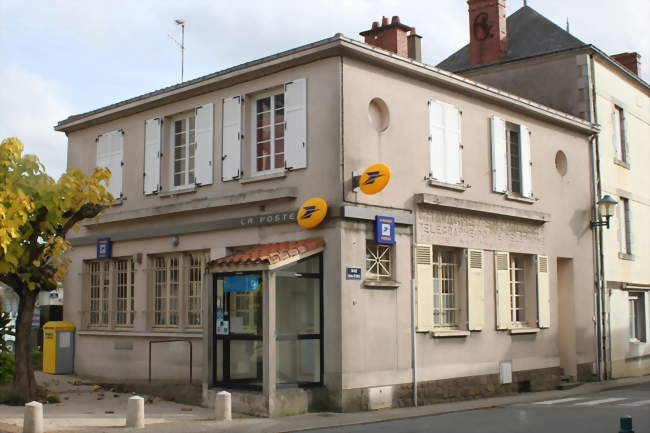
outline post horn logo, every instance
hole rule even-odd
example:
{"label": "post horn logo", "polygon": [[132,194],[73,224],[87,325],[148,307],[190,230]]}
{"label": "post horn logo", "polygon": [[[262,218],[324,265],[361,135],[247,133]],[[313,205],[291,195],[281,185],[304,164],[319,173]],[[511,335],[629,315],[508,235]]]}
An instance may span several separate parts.
{"label": "post horn logo", "polygon": [[357,179],[355,183],[363,193],[371,195],[379,192],[384,189],[389,182],[391,177],[391,173],[390,168],[385,164],[380,163],[369,166]]}
{"label": "post horn logo", "polygon": [[304,202],[300,207],[297,214],[297,223],[302,227],[306,229],[316,228],[324,219],[327,213],[327,203],[321,198],[311,198]]}

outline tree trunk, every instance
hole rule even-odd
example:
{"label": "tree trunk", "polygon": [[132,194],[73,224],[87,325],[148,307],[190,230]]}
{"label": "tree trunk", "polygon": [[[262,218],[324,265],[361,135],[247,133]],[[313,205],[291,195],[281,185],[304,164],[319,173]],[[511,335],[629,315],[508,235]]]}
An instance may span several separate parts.
{"label": "tree trunk", "polygon": [[16,391],[24,395],[26,401],[31,401],[35,399],[37,394],[37,384],[35,379],[32,361],[31,331],[33,315],[38,294],[38,290],[30,291],[25,286],[15,289],[19,296],[19,309],[16,324],[15,346],[16,362],[16,368],[15,387]]}

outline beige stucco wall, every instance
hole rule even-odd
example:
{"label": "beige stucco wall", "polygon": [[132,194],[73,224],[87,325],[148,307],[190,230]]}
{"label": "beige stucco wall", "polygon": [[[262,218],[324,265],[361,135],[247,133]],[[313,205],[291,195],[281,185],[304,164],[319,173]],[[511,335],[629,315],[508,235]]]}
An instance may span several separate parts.
{"label": "beige stucco wall", "polygon": [[[524,210],[532,210],[551,214],[551,222],[544,223],[539,239],[526,239],[513,243],[506,232],[486,239],[474,238],[451,239],[443,235],[438,239],[442,245],[485,249],[485,325],[482,331],[460,339],[433,339],[426,333],[417,334],[418,377],[420,381],[496,373],[500,360],[512,360],[514,371],[559,366],[559,335],[555,261],[560,256],[573,259],[576,312],[576,351],[578,364],[594,361],[593,310],[593,275],[590,221],[589,146],[585,136],[480,99],[399,75],[346,57],[344,61],[344,173],[360,172],[372,163],[383,162],[391,166],[392,180],[385,190],[373,196],[352,193],[346,182],[346,200],[356,204],[415,210],[414,194],[427,193]],[[343,386],[349,388],[411,381],[409,366],[411,346],[407,325],[410,300],[410,282],[403,277],[411,274],[411,262],[406,245],[407,237],[397,235],[397,273],[401,286],[392,292],[364,288],[359,282],[343,281],[342,289],[343,323]],[[507,331],[495,331],[493,250],[500,250],[505,244],[509,251],[548,255],[551,269],[551,328],[542,330],[536,335],[511,336]],[[532,131],[533,191],[538,200],[533,204],[511,201],[491,191],[490,141],[489,117],[495,114],[509,121],[527,125]],[[462,193],[428,186],[424,179],[429,170],[427,103],[428,99],[437,99],[462,108],[463,178],[471,187]],[[373,129],[368,119],[368,103],[377,97],[385,101],[390,112],[390,125],[386,131],[379,133]],[[354,241],[342,255],[343,261],[353,263],[363,254],[364,228],[347,226],[345,238]],[[570,168],[564,177],[555,170],[554,159],[558,149],[566,153]],[[391,345],[371,342],[378,328]],[[434,243],[436,239],[418,232],[418,241]],[[509,219],[496,222],[508,231]]]}
{"label": "beige stucco wall", "polygon": [[[631,219],[632,259],[620,255],[621,230],[619,214],[612,219],[611,229],[603,231],[605,270],[605,277],[608,282],[609,292],[612,372],[613,378],[650,373],[650,342],[631,342],[629,338],[629,303],[626,290],[620,290],[622,283],[639,288],[645,287],[646,298],[650,290],[650,228],[647,223],[650,219],[650,172],[648,168],[650,161],[650,101],[648,89],[644,90],[637,84],[621,79],[621,74],[610,66],[596,61],[594,75],[597,90],[596,107],[601,127],[599,138],[600,165],[603,194],[608,194],[620,201],[621,196],[629,199]],[[615,163],[614,123],[611,114],[616,105],[624,109],[626,119],[629,168]],[[646,316],[645,321],[647,326],[650,311],[646,303]]]}

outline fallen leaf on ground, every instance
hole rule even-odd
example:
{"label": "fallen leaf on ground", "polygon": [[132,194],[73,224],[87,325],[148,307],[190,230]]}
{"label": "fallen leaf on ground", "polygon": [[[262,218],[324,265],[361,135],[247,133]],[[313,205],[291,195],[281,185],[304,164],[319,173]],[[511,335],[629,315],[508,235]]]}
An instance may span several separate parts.
{"label": "fallen leaf on ground", "polygon": [[105,414],[114,414],[115,412],[111,410],[105,410]]}

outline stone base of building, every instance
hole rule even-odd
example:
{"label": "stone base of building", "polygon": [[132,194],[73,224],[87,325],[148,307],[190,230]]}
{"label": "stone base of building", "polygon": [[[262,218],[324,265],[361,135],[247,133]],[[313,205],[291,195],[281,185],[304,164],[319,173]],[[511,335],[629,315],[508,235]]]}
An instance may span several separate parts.
{"label": "stone base of building", "polygon": [[[512,372],[512,384],[499,384],[499,374],[481,375],[422,382],[418,382],[418,405],[423,405],[447,402],[482,398],[515,393],[543,391],[556,389],[560,382],[561,367],[549,368]],[[399,407],[413,406],[412,384],[401,384],[397,385],[369,388],[364,388],[344,390],[341,396],[341,411],[350,412]]]}
{"label": "stone base of building", "polygon": [[[321,387],[313,388],[293,388],[279,389],[270,397],[259,391],[253,391],[224,389],[231,393],[231,402],[232,412],[254,416],[269,417],[287,416],[310,412],[316,412],[328,410],[328,393],[326,388]],[[225,390],[220,388],[210,388],[204,396],[203,406],[214,408],[216,393]]]}
{"label": "stone base of building", "polygon": [[577,382],[589,382],[598,381],[599,379],[597,375],[594,371],[594,363],[590,362],[590,363],[577,364]]}

